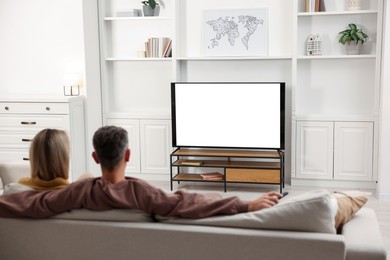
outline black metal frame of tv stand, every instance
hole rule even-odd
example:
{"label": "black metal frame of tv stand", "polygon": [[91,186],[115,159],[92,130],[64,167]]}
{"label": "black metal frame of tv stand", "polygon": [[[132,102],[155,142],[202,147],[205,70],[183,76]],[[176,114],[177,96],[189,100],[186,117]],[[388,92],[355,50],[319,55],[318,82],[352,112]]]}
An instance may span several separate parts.
{"label": "black metal frame of tv stand", "polygon": [[[182,182],[199,182],[224,183],[224,192],[227,192],[227,183],[263,184],[280,185],[280,193],[282,193],[285,183],[285,173],[284,169],[285,165],[284,156],[284,151],[279,149],[271,150],[230,150],[208,149],[177,148],[170,154],[170,187],[173,191],[173,182],[177,181],[179,185]],[[270,182],[230,181],[226,179],[226,169],[242,169],[246,170],[250,169],[259,170],[279,170],[280,175],[279,178],[279,183]],[[223,169],[223,179],[219,180],[205,180],[196,176],[201,174],[191,174],[183,173],[179,170],[183,167],[186,168],[190,167],[211,168],[216,168]],[[265,160],[256,165],[256,164],[249,166],[244,164],[241,166],[234,165],[234,162],[242,162],[244,161],[230,160],[234,158],[249,159],[260,159]],[[189,157],[194,158],[208,158],[203,160],[187,159],[189,162],[194,161],[201,161],[206,164],[193,165],[185,164],[186,165],[180,164],[180,159]],[[208,164],[211,158],[227,158],[219,164]],[[267,166],[268,160],[278,161],[278,167],[271,166]],[[174,166],[178,169],[177,174],[173,177],[173,170]],[[276,156],[269,156],[269,153],[274,153]],[[264,153],[264,157],[260,155]],[[173,160],[175,156],[177,160]],[[261,165],[262,162],[265,165]]]}

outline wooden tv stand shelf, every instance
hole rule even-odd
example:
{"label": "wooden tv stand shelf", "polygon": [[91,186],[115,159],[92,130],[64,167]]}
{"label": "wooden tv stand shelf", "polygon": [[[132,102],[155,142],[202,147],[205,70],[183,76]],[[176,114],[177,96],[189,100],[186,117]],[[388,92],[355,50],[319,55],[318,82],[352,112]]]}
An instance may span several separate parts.
{"label": "wooden tv stand shelf", "polygon": [[[173,190],[173,182],[177,181],[179,184],[181,181],[200,182],[218,182],[223,183],[225,193],[227,183],[244,183],[267,184],[279,185],[281,193],[284,186],[284,152],[280,150],[226,150],[177,148],[170,156],[170,162],[171,190]],[[222,169],[224,172],[211,171],[204,173],[191,173],[186,170],[193,167],[200,167],[209,169],[216,168]],[[177,168],[177,172],[174,176],[173,168]]]}

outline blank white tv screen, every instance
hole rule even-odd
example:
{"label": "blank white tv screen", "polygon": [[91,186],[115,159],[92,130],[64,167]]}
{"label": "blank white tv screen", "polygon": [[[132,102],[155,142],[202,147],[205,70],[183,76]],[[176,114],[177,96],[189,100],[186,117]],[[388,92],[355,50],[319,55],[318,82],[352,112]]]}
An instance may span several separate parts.
{"label": "blank white tv screen", "polygon": [[201,147],[224,148],[246,148],[269,149],[284,149],[284,83],[172,83],[172,119],[173,147]]}

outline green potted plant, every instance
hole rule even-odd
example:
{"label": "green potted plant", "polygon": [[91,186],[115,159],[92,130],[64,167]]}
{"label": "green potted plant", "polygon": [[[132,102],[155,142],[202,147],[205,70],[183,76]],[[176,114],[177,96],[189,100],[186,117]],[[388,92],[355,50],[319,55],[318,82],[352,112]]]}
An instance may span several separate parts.
{"label": "green potted plant", "polygon": [[143,5],[143,10],[144,16],[157,16],[159,15],[160,7],[159,3],[156,2],[158,1],[152,0],[146,0],[141,2]]}
{"label": "green potted plant", "polygon": [[339,43],[340,43],[347,46],[347,54],[359,54],[359,51],[362,44],[367,41],[368,37],[368,35],[361,30],[363,29],[358,28],[355,24],[351,23],[347,26],[349,26],[349,28],[343,31],[339,32],[340,37],[339,39]]}

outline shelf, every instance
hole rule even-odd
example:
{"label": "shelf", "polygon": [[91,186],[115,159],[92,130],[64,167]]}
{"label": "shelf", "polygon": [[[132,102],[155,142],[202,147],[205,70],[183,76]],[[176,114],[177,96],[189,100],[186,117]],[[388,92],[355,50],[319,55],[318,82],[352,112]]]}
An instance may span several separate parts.
{"label": "shelf", "polygon": [[109,62],[112,61],[143,61],[141,62],[148,61],[172,61],[172,59],[171,57],[165,58],[141,58],[123,57],[110,57],[105,59],[105,61]]}
{"label": "shelf", "polygon": [[378,116],[372,115],[353,115],[333,114],[322,114],[324,115],[318,114],[300,114],[295,116],[296,121],[297,120],[304,121],[338,121],[349,122],[362,121],[366,121],[370,122],[371,121],[375,121]]}
{"label": "shelf", "polygon": [[104,21],[137,21],[142,20],[146,21],[148,20],[152,21],[155,20],[159,21],[164,20],[171,20],[171,18],[169,17],[163,17],[157,16],[145,17],[142,16],[138,17],[106,17],[105,16]]}
{"label": "shelf", "polygon": [[138,119],[146,119],[165,120],[169,120],[171,119],[170,115],[170,111],[145,111],[137,110],[139,111],[126,112],[120,111],[122,112],[109,111],[103,114],[106,118],[117,119],[123,119],[127,118]]}
{"label": "shelf", "polygon": [[362,55],[331,55],[313,56],[298,56],[297,59],[300,60],[308,60],[333,59],[375,59],[376,57],[376,55],[369,55],[366,54]]}
{"label": "shelf", "polygon": [[280,158],[280,154],[276,151],[272,150],[273,151],[262,151],[240,150],[204,150],[180,149],[173,153],[172,156],[195,156],[206,157],[204,156],[211,157],[228,157],[251,158],[273,158],[278,159]]}
{"label": "shelf", "polygon": [[300,12],[298,13],[298,17],[302,17],[319,16],[326,16],[345,15],[353,15],[372,14],[378,14],[378,11],[376,10],[362,10],[360,11],[341,11],[335,12],[337,11],[331,12]]}
{"label": "shelf", "polygon": [[210,182],[224,182],[224,180],[206,180],[202,178],[200,174],[182,173],[180,173],[173,177],[174,182],[175,181],[193,181]]}
{"label": "shelf", "polygon": [[[246,150],[218,149],[178,148],[171,155],[171,159],[170,164],[171,168],[170,172],[171,176],[171,190],[173,190],[173,181],[191,181],[206,182],[210,181],[223,183],[225,193],[227,183],[245,183],[268,184],[279,185],[281,193],[284,185],[284,153],[278,150]],[[198,172],[199,168],[203,168],[203,171],[212,168],[219,168],[218,172],[222,174],[223,179],[213,180],[203,179],[201,174],[205,172]],[[176,167],[177,173],[173,178],[173,168]],[[223,175],[220,171],[223,170]]]}
{"label": "shelf", "polygon": [[186,161],[192,161],[190,160],[178,160],[173,163],[173,166],[188,167],[206,167],[210,168],[214,167],[243,168],[253,168],[260,169],[258,168],[267,169],[280,169],[280,163],[278,162],[265,162],[243,161],[237,161],[215,160],[203,160],[201,164],[199,166],[195,165],[190,165],[182,163]]}
{"label": "shelf", "polygon": [[177,60],[188,61],[211,61],[216,60],[214,61],[224,60],[228,61],[237,60],[292,60],[292,56],[246,56],[248,57],[239,56],[237,57],[233,56],[225,57],[227,56],[223,57],[178,57]]}

